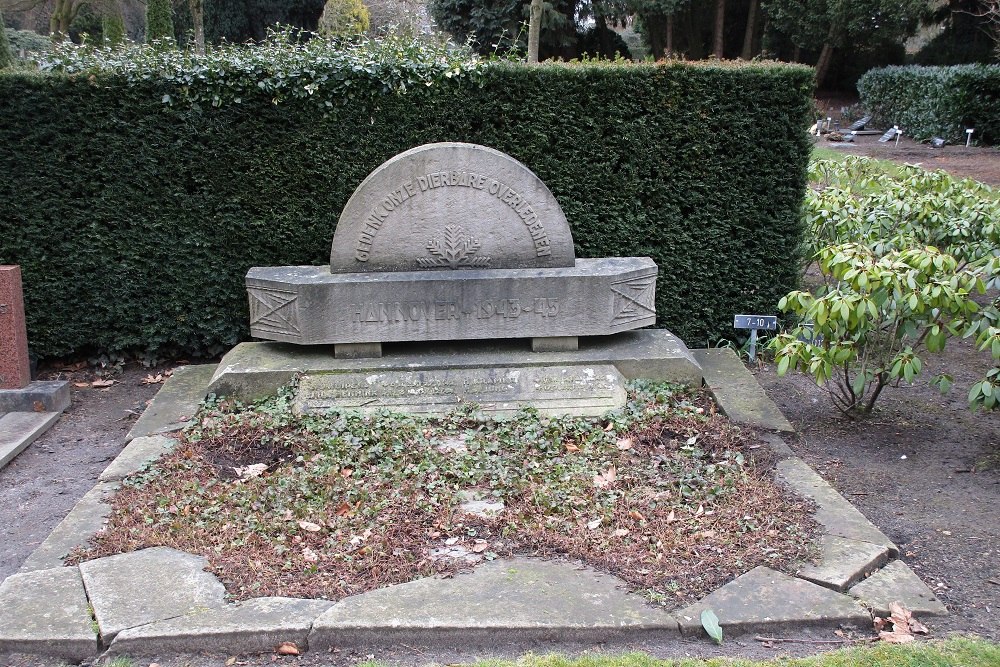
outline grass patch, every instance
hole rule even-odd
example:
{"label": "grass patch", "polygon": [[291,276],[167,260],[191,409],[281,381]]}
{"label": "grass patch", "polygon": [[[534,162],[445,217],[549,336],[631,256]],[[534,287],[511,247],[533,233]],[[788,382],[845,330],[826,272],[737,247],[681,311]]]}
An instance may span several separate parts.
{"label": "grass patch", "polygon": [[[234,598],[276,595],[335,599],[428,575],[452,572],[486,560],[518,554],[571,557],[617,575],[665,607],[681,606],[762,563],[780,570],[806,558],[813,523],[807,506],[773,483],[765,445],[719,416],[705,397],[671,385],[633,383],[627,405],[600,418],[545,418],[528,409],[508,418],[489,418],[471,408],[440,418],[348,412],[299,416],[290,409],[292,390],[250,408],[226,401],[208,405],[176,450],[150,470],[127,480],[114,499],[110,522],[86,551],[74,553],[74,561],[162,545],[204,555]],[[475,513],[468,503],[476,501],[503,508],[494,514]]]}
{"label": "grass patch", "polygon": [[729,658],[660,660],[641,653],[635,653],[622,656],[590,656],[571,658],[555,655],[538,656],[528,655],[514,661],[487,661],[476,663],[474,667],[968,667],[1000,664],[1000,645],[980,639],[958,637],[947,640],[923,642],[904,645],[883,644],[845,649],[803,658],[778,658],[764,661]]}

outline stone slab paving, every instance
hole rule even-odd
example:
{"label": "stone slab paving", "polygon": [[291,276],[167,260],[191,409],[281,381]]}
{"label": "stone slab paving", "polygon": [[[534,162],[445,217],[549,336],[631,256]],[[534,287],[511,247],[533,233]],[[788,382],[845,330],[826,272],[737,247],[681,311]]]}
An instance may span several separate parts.
{"label": "stone slab paving", "polygon": [[187,426],[206,396],[206,389],[216,369],[214,364],[179,366],[166,381],[157,394],[155,399],[145,410],[131,429],[127,437],[129,441],[138,437],[158,435],[180,430]]}
{"label": "stone slab paving", "polygon": [[334,604],[328,601],[273,597],[250,599],[242,603],[201,610],[171,619],[147,624],[120,632],[108,648],[111,655],[146,655],[170,653],[221,652],[235,654],[270,651],[283,642],[293,642],[302,651],[308,648],[308,636],[314,620]]}
{"label": "stone slab paving", "polygon": [[103,642],[107,645],[122,631],[146,624],[178,617],[199,610],[219,608],[224,605],[225,587],[212,575],[204,570],[207,564],[206,558],[164,547],[159,547],[82,562],[80,567],[87,595],[93,608]]}
{"label": "stone slab paving", "polygon": [[639,596],[627,594],[620,579],[581,566],[533,559],[520,558],[487,563],[472,571],[448,579],[427,578],[343,599],[316,620],[309,638],[310,650],[323,650],[334,646],[397,645],[411,642],[424,645],[492,646],[538,640],[557,642],[602,642],[626,636],[636,639],[642,634],[677,635],[677,622],[667,613],[647,605]]}
{"label": "stone slab paving", "polygon": [[774,431],[793,433],[794,429],[774,402],[769,399],[752,374],[748,372],[740,359],[734,351],[728,348],[690,350],[691,354],[702,368],[705,384],[726,416],[733,422]]}
{"label": "stone slab paving", "polygon": [[61,413],[57,412],[10,412],[0,416],[0,470],[9,463],[21,452],[52,426],[58,419]]}
{"label": "stone slab paving", "polygon": [[891,559],[898,556],[898,547],[871,523],[866,517],[815,472],[802,460],[796,457],[789,457],[777,463],[778,477],[801,495],[813,500],[817,506],[815,517],[827,534],[851,540],[866,542],[887,548]]}
{"label": "stone slab paving", "polygon": [[36,653],[58,657],[75,663],[95,657],[99,647],[79,569],[74,567],[43,570],[10,576],[0,584],[0,654],[9,652]]}
{"label": "stone slab paving", "polygon": [[876,614],[882,616],[888,616],[888,606],[890,602],[898,601],[916,616],[944,616],[948,613],[945,607],[911,569],[900,561],[894,561],[865,580],[851,588],[848,592]]}
{"label": "stone slab paving", "polygon": [[889,559],[889,549],[884,545],[847,539],[831,535],[825,535],[819,541],[820,559],[817,564],[805,566],[797,572],[797,576],[804,579],[839,592],[843,592],[886,564]]}
{"label": "stone slab paving", "polygon": [[755,632],[769,632],[790,627],[847,627],[866,628],[871,626],[871,616],[862,606],[850,597],[806,581],[780,573],[763,566],[759,566],[710,594],[697,603],[675,613],[682,635],[705,635],[701,620],[701,611],[711,609],[718,618],[725,634],[731,636]]}
{"label": "stone slab paving", "polygon": [[138,472],[164,454],[171,452],[178,443],[178,439],[160,435],[144,436],[134,438],[100,475],[99,480],[103,482],[117,482],[130,475]]}
{"label": "stone slab paving", "polygon": [[25,560],[19,571],[26,572],[61,567],[65,556],[74,548],[83,545],[89,538],[102,529],[111,509],[105,498],[119,486],[113,483],[99,483],[80,499],[69,513],[46,538],[38,548]]}

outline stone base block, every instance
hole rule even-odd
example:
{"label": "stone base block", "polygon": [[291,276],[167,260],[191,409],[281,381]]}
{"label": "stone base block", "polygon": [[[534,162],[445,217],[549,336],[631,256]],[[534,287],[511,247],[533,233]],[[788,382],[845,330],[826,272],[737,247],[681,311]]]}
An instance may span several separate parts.
{"label": "stone base block", "polygon": [[381,358],[382,354],[382,347],[381,343],[345,343],[334,345],[334,356],[339,359]]}
{"label": "stone base block", "polygon": [[579,338],[575,336],[563,336],[559,337],[533,337],[531,343],[533,352],[549,352],[574,351],[579,349]]}
{"label": "stone base block", "polygon": [[22,389],[0,389],[0,413],[11,412],[61,412],[70,406],[70,396],[69,383],[65,381],[33,381]]}
{"label": "stone base block", "polygon": [[478,269],[447,271],[403,271],[388,273],[330,273],[329,266],[253,267],[245,277],[249,296],[251,336],[263,339],[309,345],[414,341],[429,341],[608,335],[654,325],[657,267],[650,258],[577,259],[575,266],[549,269]]}
{"label": "stone base block", "polygon": [[533,367],[562,368],[610,364],[627,380],[642,378],[700,386],[702,379],[701,369],[683,343],[667,330],[640,330],[602,337],[580,338],[578,351],[530,353],[524,341],[390,344],[384,345],[384,357],[376,359],[336,359],[332,346],[304,346],[276,343],[245,343],[238,345],[226,355],[218,366],[206,392],[251,401],[270,396],[297,376],[347,372],[372,374],[390,371],[412,372],[465,369],[496,369],[505,370]]}

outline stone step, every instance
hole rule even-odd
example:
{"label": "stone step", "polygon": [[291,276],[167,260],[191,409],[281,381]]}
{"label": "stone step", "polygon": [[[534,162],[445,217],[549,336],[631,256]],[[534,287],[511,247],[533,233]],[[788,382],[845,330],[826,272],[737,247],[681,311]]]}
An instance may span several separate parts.
{"label": "stone step", "polygon": [[691,353],[703,370],[706,385],[725,415],[733,422],[779,432],[794,432],[794,428],[783,415],[778,407],[766,395],[754,376],[743,364],[734,351],[728,348],[691,350]]}
{"label": "stone step", "polygon": [[176,369],[158,392],[154,400],[142,414],[133,426],[127,437],[128,442],[135,438],[162,434],[180,430],[189,424],[207,394],[208,386],[216,369],[214,364],[182,366]]}
{"label": "stone step", "polygon": [[45,432],[58,420],[61,412],[9,412],[0,417],[0,468],[4,467],[13,460],[16,456]]}

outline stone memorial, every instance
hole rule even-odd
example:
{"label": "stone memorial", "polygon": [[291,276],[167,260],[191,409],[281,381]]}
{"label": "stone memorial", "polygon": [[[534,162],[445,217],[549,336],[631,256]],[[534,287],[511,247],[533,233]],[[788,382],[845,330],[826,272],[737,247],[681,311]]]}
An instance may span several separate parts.
{"label": "stone memorial", "polygon": [[[464,402],[473,402],[488,410],[508,413],[529,404],[546,413],[598,414],[625,403],[624,381],[644,367],[654,372],[671,365],[679,381],[701,381],[700,370],[680,341],[662,330],[643,337],[619,338],[622,334],[654,324],[657,266],[643,257],[576,259],[570,227],[555,197],[534,173],[512,157],[486,147],[459,142],[422,145],[386,161],[361,183],[344,208],[334,235],[329,266],[256,267],[247,273],[251,335],[277,343],[243,344],[225,357],[210,390],[255,398],[294,370],[302,374],[295,406],[304,412],[334,407],[391,408],[417,412],[441,412]],[[383,345],[394,345],[394,352],[383,361]],[[517,339],[531,339],[531,348],[517,348]]]}
{"label": "stone memorial", "polygon": [[0,265],[0,389],[22,389],[30,383],[30,366],[24,310],[21,273],[19,266]]}

